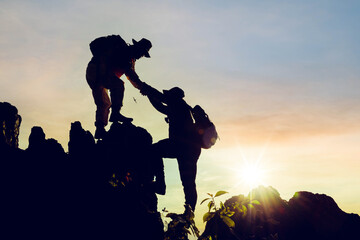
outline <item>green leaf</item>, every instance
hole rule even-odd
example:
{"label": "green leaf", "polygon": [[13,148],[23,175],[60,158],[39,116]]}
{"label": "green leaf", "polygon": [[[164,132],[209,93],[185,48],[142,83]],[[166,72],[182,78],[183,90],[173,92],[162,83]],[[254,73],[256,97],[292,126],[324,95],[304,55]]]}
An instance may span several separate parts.
{"label": "green leaf", "polygon": [[210,220],[211,218],[212,220],[212,217],[216,214],[213,212],[208,212],[204,214],[203,217],[203,222],[206,222]]}
{"label": "green leaf", "polygon": [[231,228],[235,227],[235,222],[230,218],[226,216],[221,216],[222,219],[227,226]]}
{"label": "green leaf", "polygon": [[254,209],[255,208],[252,203],[250,203],[247,205],[250,210]]}
{"label": "green leaf", "polygon": [[209,193],[206,193],[211,197],[213,197],[213,194]]}
{"label": "green leaf", "polygon": [[221,202],[220,203],[220,208],[223,209],[225,208],[224,204]]}
{"label": "green leaf", "polygon": [[233,211],[227,211],[226,214],[226,216],[230,217],[234,215],[236,213]]}
{"label": "green leaf", "polygon": [[247,209],[245,205],[242,205],[242,210],[243,216],[241,217],[245,218],[247,214]]}
{"label": "green leaf", "polygon": [[261,205],[259,201],[257,200],[253,200],[252,199],[251,204],[256,205]]}
{"label": "green leaf", "polygon": [[244,211],[238,206],[237,205],[235,209],[240,213],[242,213]]}
{"label": "green leaf", "polygon": [[227,193],[229,192],[223,191],[218,191],[215,195],[214,197],[217,197]]}
{"label": "green leaf", "polygon": [[202,200],[200,204],[200,205],[206,201],[210,199],[211,198],[206,198]]}
{"label": "green leaf", "polygon": [[211,201],[208,203],[209,213],[211,210],[213,206],[214,208],[214,203],[215,202]]}

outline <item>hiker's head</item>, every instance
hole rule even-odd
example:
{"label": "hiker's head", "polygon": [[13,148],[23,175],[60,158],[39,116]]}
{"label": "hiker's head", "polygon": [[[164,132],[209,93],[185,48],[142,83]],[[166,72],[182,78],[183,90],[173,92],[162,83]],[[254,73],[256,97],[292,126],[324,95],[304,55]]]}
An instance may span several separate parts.
{"label": "hiker's head", "polygon": [[139,41],[135,41],[137,40],[132,39],[133,45],[133,53],[135,58],[138,59],[144,56],[145,57],[150,58],[149,51],[152,46],[151,42],[147,39],[143,38]]}
{"label": "hiker's head", "polygon": [[185,96],[184,92],[181,88],[177,87],[174,87],[168,90],[163,90],[163,92],[166,98],[168,99],[172,99],[176,100],[179,99],[183,99]]}

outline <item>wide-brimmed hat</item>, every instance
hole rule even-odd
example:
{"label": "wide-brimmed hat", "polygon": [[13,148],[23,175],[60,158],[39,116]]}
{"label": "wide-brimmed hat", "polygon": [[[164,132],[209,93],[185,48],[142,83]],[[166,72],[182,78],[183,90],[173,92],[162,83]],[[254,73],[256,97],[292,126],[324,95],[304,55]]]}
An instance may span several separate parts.
{"label": "wide-brimmed hat", "polygon": [[135,41],[137,40],[132,39],[133,45],[137,47],[142,48],[144,52],[144,56],[148,58],[150,58],[149,51],[152,46],[151,42],[147,39],[143,38],[139,41]]}
{"label": "wide-brimmed hat", "polygon": [[180,88],[178,87],[174,87],[168,90],[163,90],[163,93],[166,95],[170,96],[174,98],[179,98],[181,99],[185,97],[184,91]]}

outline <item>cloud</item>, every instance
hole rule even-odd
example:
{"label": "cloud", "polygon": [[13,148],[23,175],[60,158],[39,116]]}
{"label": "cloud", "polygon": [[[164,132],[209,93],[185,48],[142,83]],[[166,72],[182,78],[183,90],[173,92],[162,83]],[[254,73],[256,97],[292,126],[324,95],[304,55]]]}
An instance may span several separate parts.
{"label": "cloud", "polygon": [[287,112],[280,112],[271,114],[255,115],[250,115],[244,114],[243,116],[218,122],[217,127],[222,141],[228,144],[235,143],[239,141],[245,144],[256,144],[270,138],[272,142],[281,142],[323,136],[329,136],[349,134],[360,131],[360,127],[358,123],[360,119],[360,111],[352,112],[353,108],[341,109],[339,105],[335,109],[321,107],[316,109],[312,109],[308,106],[304,109],[294,112],[290,110]]}

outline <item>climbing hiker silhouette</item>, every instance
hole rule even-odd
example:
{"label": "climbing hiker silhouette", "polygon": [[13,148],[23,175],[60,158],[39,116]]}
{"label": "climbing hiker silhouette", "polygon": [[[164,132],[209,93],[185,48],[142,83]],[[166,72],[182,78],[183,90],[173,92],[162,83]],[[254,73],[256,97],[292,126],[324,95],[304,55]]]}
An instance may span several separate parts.
{"label": "climbing hiker silhouette", "polygon": [[[143,83],[135,71],[135,61],[143,57],[150,58],[149,51],[152,46],[151,42],[143,37],[139,42],[132,39],[133,44],[129,45],[118,35],[110,35],[97,38],[90,43],[90,49],[93,55],[87,67],[86,74],[86,78],[89,85],[92,90],[92,94],[97,108],[95,124],[96,128],[95,134],[95,138],[99,139],[103,138],[106,132],[105,127],[108,123],[108,116],[111,108],[111,113],[109,121],[114,122],[131,122],[132,118],[125,117],[119,112],[123,104],[124,90],[124,83],[120,78],[124,73],[135,88],[140,89]],[[110,90],[110,98],[107,91]]]}
{"label": "climbing hiker silhouette", "polygon": [[148,96],[148,98],[155,109],[168,116],[165,118],[169,125],[169,138],[161,140],[153,145],[153,150],[155,155],[165,158],[175,158],[177,159],[179,171],[185,197],[185,204],[189,204],[194,211],[197,200],[196,182],[195,184],[197,169],[197,162],[201,152],[201,147],[192,117],[191,112],[191,107],[187,104],[183,98],[185,97],[184,91],[178,87],[171,88],[170,90],[163,90],[163,94],[145,83],[144,84],[141,93]]}

